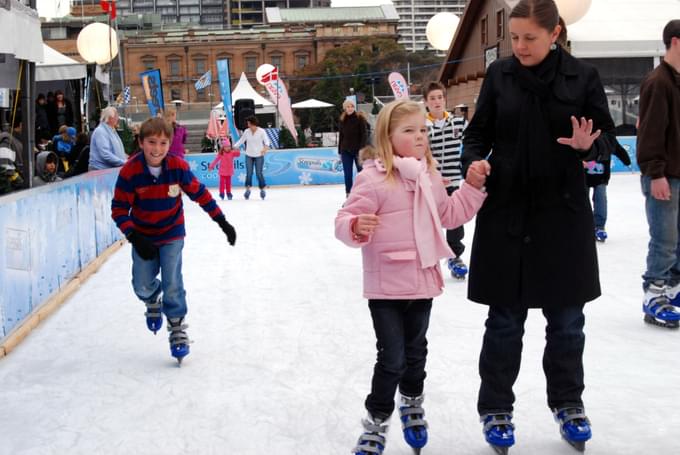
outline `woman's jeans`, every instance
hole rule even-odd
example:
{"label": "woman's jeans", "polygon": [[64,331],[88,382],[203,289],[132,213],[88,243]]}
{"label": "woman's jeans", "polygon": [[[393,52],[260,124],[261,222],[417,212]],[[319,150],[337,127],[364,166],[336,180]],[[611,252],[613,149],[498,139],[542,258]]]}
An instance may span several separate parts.
{"label": "woman's jeans", "polygon": [[353,166],[356,164],[357,172],[361,172],[362,168],[358,160],[358,151],[343,150],[341,153],[341,158],[343,167],[345,188],[346,190],[346,194],[350,193],[353,183]]}
{"label": "woman's jeans", "polygon": [[605,228],[607,217],[607,184],[601,184],[592,188],[593,192],[592,197],[593,211],[594,223],[595,229],[600,229],[604,230]]}
{"label": "woman's jeans", "polygon": [[651,282],[661,282],[665,284],[674,285],[680,282],[680,264],[678,259],[680,255],[679,237],[680,223],[679,217],[680,195],[680,179],[668,178],[672,198],[668,201],[656,200],[651,194],[651,177],[641,176],[641,182],[642,192],[645,198],[645,208],[649,230],[650,238],[646,263],[647,269],[643,276],[643,287],[645,291]]}
{"label": "woman's jeans", "polygon": [[[169,318],[176,318],[185,316],[187,312],[186,293],[183,285],[182,272],[182,251],[185,240],[181,239],[162,245],[158,248],[159,255],[155,258],[150,260],[143,260],[137,253],[133,246],[132,251],[132,281],[133,289],[138,298],[145,302],[154,302],[161,291],[163,293],[162,302],[162,312]],[[156,278],[160,270],[161,279]]]}
{"label": "woman's jeans", "polygon": [[255,167],[255,170],[258,181],[259,187],[260,189],[264,189],[266,185],[263,173],[264,156],[257,157],[253,157],[246,155],[246,175],[245,186],[248,188],[252,186],[252,181],[253,167]]}
{"label": "woman's jeans", "polygon": [[[489,307],[479,364],[481,383],[478,400],[478,411],[480,415],[497,412],[512,412],[515,398],[512,389],[519,372],[523,345],[522,340],[528,310],[524,308]],[[582,406],[582,394],[584,387],[584,377],[582,357],[585,343],[583,304],[565,307],[541,309],[547,321],[546,332],[546,341],[543,357],[543,367],[547,383],[547,405],[552,409],[575,406]]]}
{"label": "woman's jeans", "polygon": [[394,398],[398,386],[402,394],[409,396],[418,396],[422,394],[424,381],[426,376],[425,367],[427,352],[427,344],[426,333],[428,328],[432,299],[406,300],[382,300],[370,299],[369,306],[377,339],[377,361],[374,367],[371,392],[366,398],[365,406],[372,416],[385,419],[391,415],[395,407]]}

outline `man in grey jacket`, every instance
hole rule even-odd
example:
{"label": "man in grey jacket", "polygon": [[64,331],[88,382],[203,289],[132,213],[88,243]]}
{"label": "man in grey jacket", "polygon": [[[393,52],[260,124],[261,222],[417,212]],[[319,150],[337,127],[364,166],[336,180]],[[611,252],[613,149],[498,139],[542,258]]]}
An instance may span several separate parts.
{"label": "man in grey jacket", "polygon": [[100,122],[99,126],[93,132],[90,145],[89,170],[96,170],[122,166],[127,159],[122,141],[116,130],[119,120],[119,116],[115,107],[107,107],[101,111]]}

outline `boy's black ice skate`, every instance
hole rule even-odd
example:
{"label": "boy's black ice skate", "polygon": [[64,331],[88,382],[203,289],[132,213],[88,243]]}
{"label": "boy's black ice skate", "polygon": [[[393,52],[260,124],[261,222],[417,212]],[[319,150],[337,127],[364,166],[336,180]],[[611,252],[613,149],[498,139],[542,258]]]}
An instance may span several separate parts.
{"label": "boy's black ice skate", "polygon": [[667,287],[661,284],[650,283],[645,293],[642,307],[644,314],[644,321],[650,324],[673,329],[680,327],[680,314],[673,306],[667,294]]}
{"label": "boy's black ice skate", "polygon": [[375,418],[369,413],[365,419],[362,419],[363,432],[359,438],[356,446],[351,452],[358,455],[382,455],[385,448],[386,435],[389,429],[389,424],[388,419],[384,419]]}
{"label": "boy's black ice skate", "polygon": [[163,322],[161,310],[162,310],[162,295],[160,292],[155,298],[145,302],[146,310],[145,314],[147,327],[156,334],[158,330],[162,329],[162,322]]}
{"label": "boy's black ice skate", "polygon": [[176,358],[180,367],[184,357],[189,354],[190,350],[189,345],[190,341],[185,331],[188,325],[184,323],[184,317],[180,318],[168,318],[168,327],[171,355]]}
{"label": "boy's black ice skate", "polygon": [[485,414],[480,417],[480,421],[484,424],[483,431],[486,441],[494,450],[499,455],[507,455],[510,447],[515,444],[514,431],[514,425],[511,421],[512,417],[512,413],[501,413]]}
{"label": "boy's black ice skate", "polygon": [[424,418],[424,410],[422,406],[424,399],[424,395],[412,397],[401,395],[399,409],[404,438],[408,445],[413,448],[415,455],[420,454],[422,448],[427,444],[428,438],[428,433],[427,431],[428,425]]}
{"label": "boy's black ice skate", "polygon": [[560,424],[560,433],[563,439],[578,451],[583,452],[585,449],[585,444],[592,436],[590,422],[586,416],[582,408],[574,407],[569,408],[563,408],[554,410],[554,414],[555,420]]}

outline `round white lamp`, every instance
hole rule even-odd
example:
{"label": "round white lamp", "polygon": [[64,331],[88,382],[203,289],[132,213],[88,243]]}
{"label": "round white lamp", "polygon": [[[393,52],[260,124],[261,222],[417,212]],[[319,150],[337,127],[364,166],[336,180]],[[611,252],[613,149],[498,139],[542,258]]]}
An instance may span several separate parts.
{"label": "round white lamp", "polygon": [[591,5],[591,0],[555,0],[561,17],[562,17],[567,26],[575,23],[584,17],[588,11]]}
{"label": "round white lamp", "polygon": [[457,28],[460,21],[459,17],[453,13],[447,12],[441,12],[434,15],[428,22],[426,28],[426,35],[429,42],[435,49],[445,51],[449,49]]}
{"label": "round white lamp", "polygon": [[117,56],[118,52],[117,34],[112,28],[103,23],[91,23],[82,29],[78,35],[77,42],[77,48],[79,53],[84,60],[89,63],[95,63],[102,65],[107,63]]}

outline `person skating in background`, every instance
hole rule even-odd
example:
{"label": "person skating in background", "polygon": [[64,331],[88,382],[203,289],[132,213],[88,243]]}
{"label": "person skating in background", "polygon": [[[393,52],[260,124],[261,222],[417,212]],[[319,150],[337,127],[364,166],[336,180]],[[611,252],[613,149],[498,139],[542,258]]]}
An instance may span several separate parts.
{"label": "person skating in background", "polygon": [[177,110],[173,107],[169,106],[164,109],[163,117],[171,126],[173,130],[173,135],[168,154],[172,156],[176,156],[180,158],[184,158],[186,153],[185,146],[188,136],[187,129],[183,126],[177,123]]}
{"label": "person skating in background", "polygon": [[36,161],[35,174],[33,178],[33,187],[43,186],[44,185],[63,180],[57,175],[59,157],[58,159],[57,154],[51,151],[44,151],[37,154]]}
{"label": "person skating in background", "polygon": [[219,163],[219,195],[222,200],[224,199],[226,193],[228,200],[232,200],[233,196],[232,191],[232,184],[231,179],[234,173],[234,159],[240,156],[240,150],[231,147],[231,143],[229,138],[225,138],[221,140],[221,146],[215,158],[209,166],[210,171]]}
{"label": "person skating in background", "polygon": [[346,197],[350,193],[353,183],[354,164],[358,173],[362,168],[358,158],[358,152],[367,144],[368,136],[368,128],[366,119],[363,113],[357,112],[354,102],[347,98],[343,103],[343,112],[340,117],[338,125],[339,134],[338,143],[338,152],[341,157],[343,168]]}
{"label": "person skating in background", "polygon": [[249,199],[251,192],[253,168],[254,166],[257,177],[260,190],[260,196],[263,200],[266,195],[265,189],[266,184],[263,172],[264,162],[264,157],[269,148],[271,143],[264,129],[258,127],[258,120],[256,116],[251,116],[246,119],[247,127],[238,141],[233,146],[233,148],[238,148],[245,143],[246,147],[245,153],[246,177],[245,183],[246,189],[244,194],[245,199]]}
{"label": "person skating in background", "polygon": [[670,21],[664,28],[662,36],[666,51],[662,61],[644,80],[640,87],[639,120],[637,143],[637,159],[641,172],[641,184],[650,236],[643,283],[644,299],[643,304],[644,318],[646,322],[670,328],[677,328],[680,324],[680,311],[675,307],[680,307],[680,249],[678,245],[680,238],[680,18]]}
{"label": "person skating in background", "polygon": [[585,345],[583,306],[601,295],[593,221],[582,162],[605,156],[615,148],[616,138],[605,92],[595,67],[571,57],[559,44],[566,34],[554,0],[520,0],[510,13],[508,23],[513,55],[495,61],[488,67],[479,95],[474,115],[464,133],[462,157],[463,169],[480,159],[489,159],[492,171],[485,185],[489,195],[476,219],[470,259],[467,299],[489,306],[479,361],[480,386],[477,407],[486,441],[498,451],[507,451],[515,442],[513,415],[515,397],[513,387],[520,370],[523,345],[524,325],[530,308],[540,308],[546,320],[543,366],[547,385],[547,404],[559,426],[560,436],[580,450],[591,437],[590,423],[586,416],[582,395],[584,388],[583,352]]}
{"label": "person skating in background", "polygon": [[[425,101],[428,111],[426,122],[428,129],[429,142],[433,157],[437,163],[438,170],[444,179],[446,190],[449,195],[458,189],[462,179],[461,154],[461,147],[463,131],[466,124],[464,117],[455,117],[450,113],[446,111],[446,103],[445,88],[440,82],[432,82],[427,85],[424,93]],[[450,229],[446,231],[447,242],[455,256],[448,259],[448,267],[453,278],[463,279],[469,270],[461,257],[465,249],[465,245],[461,242],[464,236],[464,229],[462,225],[454,229]]]}
{"label": "person skating in background", "polygon": [[[111,206],[113,220],[132,245],[132,283],[135,295],[146,304],[146,322],[148,329],[155,333],[162,327],[162,314],[167,317],[171,355],[179,362],[189,353],[189,342],[184,321],[187,311],[186,296],[182,275],[182,250],[184,245],[185,229],[182,196],[183,191],[192,201],[197,202],[222,229],[231,245],[235,245],[236,233],[206,188],[192,173],[187,162],[180,158],[168,155],[168,151],[173,132],[171,126],[161,118],[151,118],[142,123],[139,136],[139,145],[142,152],[135,155],[120,169]],[[161,279],[157,279],[160,271]]]}
{"label": "person skating in background", "polygon": [[419,450],[427,443],[427,427],[422,406],[427,350],[426,337],[433,297],[441,294],[444,283],[439,264],[440,260],[451,256],[452,252],[446,243],[442,227],[454,228],[472,219],[486,197],[481,190],[489,170],[488,163],[480,161],[471,166],[466,182],[449,197],[428,146],[425,112],[420,104],[405,99],[387,104],[377,118],[375,153],[377,158],[365,161],[352,190],[335,220],[335,236],[349,247],[362,247],[364,283],[364,295],[367,299],[377,340],[377,362],[374,368],[371,390],[364,403],[369,416],[362,420],[363,430],[354,452],[361,455],[382,454],[390,418],[395,406],[395,391],[400,390],[399,411],[405,439],[410,446]]}
{"label": "person skating in background", "polygon": [[[595,231],[594,233],[597,241],[604,242],[608,237],[606,230],[607,212],[607,187],[611,174],[611,160],[608,156],[607,159],[584,162],[584,166],[586,177],[586,185],[592,189],[592,203]],[[613,153],[625,166],[631,166],[631,160],[625,149],[617,142]]]}

